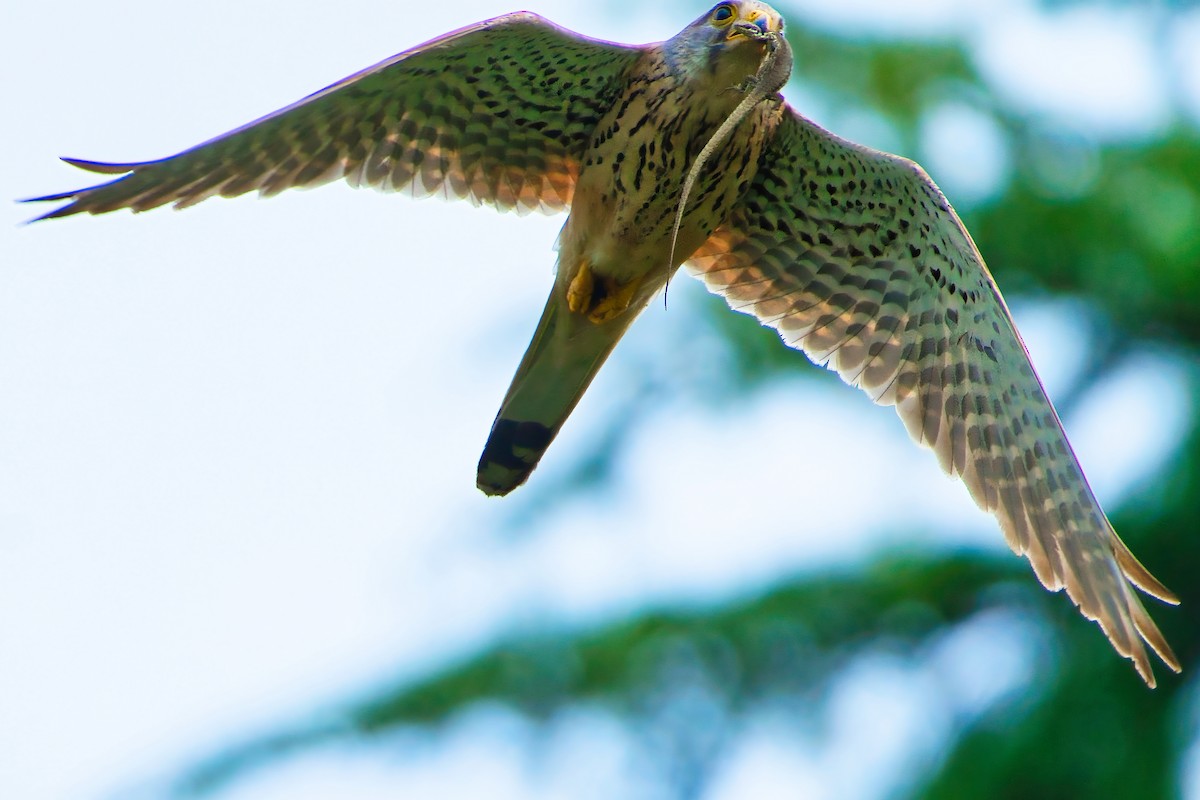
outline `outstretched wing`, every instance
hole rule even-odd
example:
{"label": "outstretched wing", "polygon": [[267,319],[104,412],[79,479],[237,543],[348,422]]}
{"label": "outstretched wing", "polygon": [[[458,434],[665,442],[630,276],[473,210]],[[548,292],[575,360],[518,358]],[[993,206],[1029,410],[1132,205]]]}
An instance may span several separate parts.
{"label": "outstretched wing", "polygon": [[172,157],[150,162],[112,164],[66,159],[71,164],[99,173],[129,173],[111,182],[79,190],[32,199],[38,201],[73,201],[38,219],[85,212],[95,214],[125,208],[142,211],[168,203],[184,208],[214,195],[230,197],[256,190],[267,196],[292,187],[310,187],[345,177],[352,185],[427,194],[438,191],[509,210],[562,210],[570,204],[584,149],[596,124],[622,87],[621,78],[644,50],[582,37],[530,13],[515,13],[472,25],[385,60],[270,115]]}
{"label": "outstretched wing", "polygon": [[1176,672],[1180,665],[1130,585],[1172,604],[1178,601],[1136,559],[1118,537],[1092,493],[1001,296],[971,238],[937,187],[917,164],[841,140],[794,113],[784,120],[762,157],[759,173],[732,216],[692,257],[688,267],[734,307],[777,329],[785,342],[832,369],[881,404],[894,405],[913,438],[934,450],[943,469],[964,481],[977,504],[997,517],[1011,548],[1029,559],[1041,582],[1053,591],[1064,587],[1085,616],[1098,621],[1118,652],[1132,659],[1147,684],[1155,683],[1143,640]]}

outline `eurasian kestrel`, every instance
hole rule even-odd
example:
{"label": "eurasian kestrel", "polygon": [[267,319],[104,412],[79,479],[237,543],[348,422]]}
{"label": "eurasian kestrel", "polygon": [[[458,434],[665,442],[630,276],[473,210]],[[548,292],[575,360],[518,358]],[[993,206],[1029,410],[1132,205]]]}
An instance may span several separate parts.
{"label": "eurasian kestrel", "polygon": [[[167,159],[119,165],[67,159],[77,167],[122,177],[97,186],[38,199],[71,201],[43,217],[194,204],[213,195],[270,194],[344,178],[353,185],[459,197],[505,209],[571,210],[562,231],[557,276],[539,325],[499,411],[478,468],[479,488],[502,496],[525,481],[623,332],[682,262],[736,310],[755,315],[817,363],[829,366],[880,404],[894,405],[912,437],[933,450],[945,471],[962,478],[978,505],[996,515],[1012,550],[1027,557],[1045,587],[1066,592],[1152,686],[1155,682],[1143,639],[1173,671],[1180,665],[1132,587],[1172,604],[1178,601],[1124,546],[1099,506],[1035,372],[1003,299],[972,240],[941,192],[916,163],[840,140],[798,114],[777,94],[792,66],[779,13],[755,0],[721,2],[667,42],[631,47],[582,37],[526,12],[471,25],[386,60],[248,125]],[[685,182],[692,190],[677,220]]]}

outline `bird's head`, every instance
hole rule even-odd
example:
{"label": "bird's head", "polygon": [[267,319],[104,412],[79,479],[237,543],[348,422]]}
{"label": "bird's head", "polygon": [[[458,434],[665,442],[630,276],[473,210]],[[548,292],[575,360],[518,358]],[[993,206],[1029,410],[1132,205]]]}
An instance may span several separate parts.
{"label": "bird's head", "polygon": [[767,46],[762,35],[769,33],[782,33],[785,24],[782,16],[768,5],[757,0],[727,0],[718,4],[665,43],[666,55],[673,65],[691,75],[714,72],[723,65],[738,73],[743,66],[749,66],[749,74],[753,74]]}

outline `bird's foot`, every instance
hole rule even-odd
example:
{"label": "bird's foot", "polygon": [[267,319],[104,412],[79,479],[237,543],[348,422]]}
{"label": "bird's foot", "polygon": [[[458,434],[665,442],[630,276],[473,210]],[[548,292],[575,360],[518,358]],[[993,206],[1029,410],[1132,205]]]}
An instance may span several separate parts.
{"label": "bird's foot", "polygon": [[594,276],[588,261],[582,261],[575,275],[571,280],[567,289],[567,301],[570,311],[582,314],[586,314],[590,309],[595,286]]}
{"label": "bird's foot", "polygon": [[635,278],[622,285],[612,278],[602,278],[603,294],[598,298],[594,298],[593,305],[587,317],[594,323],[599,324],[615,319],[627,310],[641,282],[641,278]]}
{"label": "bird's foot", "polygon": [[595,324],[601,324],[616,318],[626,311],[642,281],[639,277],[621,285],[616,279],[606,276],[595,276],[588,263],[583,261],[567,289],[567,298],[568,308],[573,312],[584,315]]}

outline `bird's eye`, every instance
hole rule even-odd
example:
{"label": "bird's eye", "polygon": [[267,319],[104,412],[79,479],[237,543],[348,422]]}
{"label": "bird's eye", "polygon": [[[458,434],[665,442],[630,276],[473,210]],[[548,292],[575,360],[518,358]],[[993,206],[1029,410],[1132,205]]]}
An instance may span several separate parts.
{"label": "bird's eye", "polygon": [[717,6],[712,12],[711,17],[712,21],[719,25],[724,25],[730,23],[736,14],[732,4],[726,3]]}

